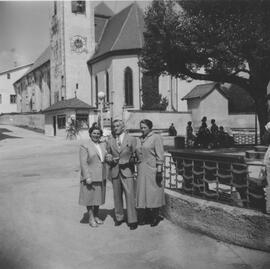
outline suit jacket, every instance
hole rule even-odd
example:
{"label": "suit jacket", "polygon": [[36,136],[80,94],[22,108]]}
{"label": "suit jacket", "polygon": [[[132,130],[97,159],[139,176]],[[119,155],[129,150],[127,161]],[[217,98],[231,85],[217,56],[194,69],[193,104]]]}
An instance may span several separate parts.
{"label": "suit jacket", "polygon": [[[80,158],[81,178],[81,180],[86,180],[84,179],[90,178],[94,181],[96,182],[100,182],[106,179],[106,170],[104,160],[101,160],[101,156],[100,156],[98,151],[91,139],[89,141],[80,145],[80,149],[79,154]],[[105,143],[100,143],[101,151],[104,159],[106,152],[106,148]]]}
{"label": "suit jacket", "polygon": [[107,152],[113,156],[113,158],[118,157],[119,157],[119,162],[115,165],[111,166],[111,175],[112,179],[117,178],[118,179],[120,172],[123,177],[127,178],[135,176],[134,175],[134,163],[130,163],[131,158],[135,152],[137,143],[136,138],[131,136],[126,133],[125,133],[120,149],[119,148],[117,144],[116,139],[114,136],[110,137],[107,143]]}

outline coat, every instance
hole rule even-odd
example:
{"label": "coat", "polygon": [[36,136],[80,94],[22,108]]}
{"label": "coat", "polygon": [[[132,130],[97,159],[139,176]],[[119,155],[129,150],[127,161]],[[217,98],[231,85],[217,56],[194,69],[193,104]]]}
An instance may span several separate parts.
{"label": "coat", "polygon": [[80,145],[80,151],[79,153],[80,159],[81,177],[80,175],[81,181],[82,181],[88,178],[90,178],[95,182],[101,182],[106,179],[106,169],[104,161],[104,159],[106,152],[106,148],[105,143],[100,143],[101,151],[103,156],[103,160],[101,160],[101,157],[97,149],[91,139],[86,143],[84,143]]}
{"label": "coat", "polygon": [[117,144],[116,139],[114,136],[110,137],[107,143],[107,153],[112,155],[113,157],[114,158],[119,157],[119,162],[115,165],[110,167],[110,172],[112,179],[117,178],[118,178],[121,172],[121,176],[125,178],[129,178],[134,176],[134,163],[130,163],[131,158],[135,152],[137,143],[136,138],[131,136],[126,133],[125,133],[120,149],[119,148]]}
{"label": "coat", "polygon": [[164,181],[161,187],[157,185],[156,181],[157,165],[162,165],[164,161],[164,151],[162,138],[160,135],[150,132],[143,140],[142,136],[137,146],[136,151],[136,156],[137,154],[139,164],[138,165],[137,187],[136,198],[136,203],[138,208],[157,208],[162,206],[165,204],[164,187]]}

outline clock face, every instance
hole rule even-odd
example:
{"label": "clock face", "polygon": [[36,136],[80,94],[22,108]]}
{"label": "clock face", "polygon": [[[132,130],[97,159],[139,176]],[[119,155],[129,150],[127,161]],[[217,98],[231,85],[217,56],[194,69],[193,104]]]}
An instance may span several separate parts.
{"label": "clock face", "polygon": [[87,38],[86,37],[82,37],[82,36],[77,35],[71,38],[71,50],[78,53],[87,52],[86,46],[87,40]]}

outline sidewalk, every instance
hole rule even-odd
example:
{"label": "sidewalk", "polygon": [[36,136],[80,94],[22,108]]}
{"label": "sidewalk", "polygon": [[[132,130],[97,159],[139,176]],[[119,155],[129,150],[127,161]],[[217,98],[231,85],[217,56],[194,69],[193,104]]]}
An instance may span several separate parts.
{"label": "sidewalk", "polygon": [[114,227],[113,217],[112,187],[108,181],[106,202],[101,211],[105,224],[96,229],[80,222],[85,212],[84,208],[78,205],[79,177],[78,142],[57,138],[49,137],[20,128],[0,125],[0,129],[5,128],[11,132],[3,133],[13,137],[16,136],[21,138],[6,138],[0,141],[0,240],[1,244],[0,253],[0,268],[7,269],[13,268],[20,269],[67,269],[71,268],[112,269],[217,269],[246,269],[254,268],[263,269],[270,268],[270,254],[264,252],[251,250],[220,242],[197,233],[193,233],[176,226],[165,219],[157,227],[141,226],[133,232],[124,224],[119,227]]}

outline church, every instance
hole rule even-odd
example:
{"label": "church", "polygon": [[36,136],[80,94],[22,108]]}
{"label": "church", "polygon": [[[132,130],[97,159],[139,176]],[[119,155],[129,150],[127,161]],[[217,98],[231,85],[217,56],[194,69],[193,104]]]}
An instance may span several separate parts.
{"label": "church", "polygon": [[[51,126],[50,134],[63,128],[70,115],[77,114],[90,124],[97,119],[100,102],[102,103],[105,121],[112,118],[122,118],[130,112],[141,110],[142,106],[143,71],[138,64],[140,52],[144,41],[143,35],[144,27],[143,11],[135,1],[116,14],[103,2],[94,7],[93,2],[87,1],[55,1],[50,3],[50,16],[51,20],[50,27],[50,44],[38,58],[27,72],[13,84],[17,95],[17,112],[33,112],[44,111],[46,118],[46,122]],[[188,87],[182,86],[189,83],[167,76],[162,76],[158,80],[159,93],[168,100],[167,111],[187,111],[186,102],[181,100],[192,88],[192,82]],[[104,101],[97,98],[100,91],[105,94]]]}
{"label": "church", "polygon": [[[183,80],[164,75],[160,77],[154,82],[159,92],[167,101],[166,111],[149,111],[143,110],[142,94],[146,81],[149,87],[149,80],[139,65],[139,58],[144,42],[144,12],[135,1],[116,14],[103,2],[95,6],[92,1],[51,1],[50,6],[50,44],[29,69],[13,84],[17,97],[17,112],[43,112],[45,116],[45,134],[52,136],[64,136],[66,132],[66,126],[70,119],[75,118],[86,128],[94,122],[100,120],[102,127],[109,127],[113,119],[123,119],[129,129],[139,128],[138,124],[141,119],[147,118],[153,121],[156,128],[168,128],[170,124],[174,123],[180,133],[185,134],[185,128],[188,121],[192,121],[198,127],[202,116],[214,117],[221,122],[225,121],[228,126],[235,124],[241,125],[245,128],[254,123],[242,123],[241,116],[237,116],[241,121],[228,117],[228,98],[218,90],[213,92],[211,85],[206,87],[210,92],[204,97],[197,98],[195,104],[187,94],[198,86],[207,83],[206,81]],[[200,104],[210,108],[216,107],[216,112],[212,109],[198,113]],[[211,95],[215,96],[215,106],[204,104],[206,96],[211,104]],[[225,109],[220,111],[221,103]]]}

